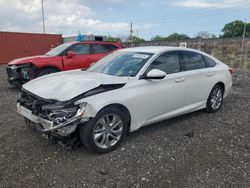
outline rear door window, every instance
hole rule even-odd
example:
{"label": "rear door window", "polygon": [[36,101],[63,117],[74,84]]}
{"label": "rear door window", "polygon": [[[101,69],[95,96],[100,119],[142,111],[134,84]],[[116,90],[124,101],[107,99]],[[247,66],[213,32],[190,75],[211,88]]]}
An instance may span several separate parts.
{"label": "rear door window", "polygon": [[182,59],[183,69],[187,71],[190,70],[194,70],[199,69],[206,68],[206,63],[202,55],[198,54],[198,53],[186,51],[182,51],[181,54]]}
{"label": "rear door window", "polygon": [[105,47],[106,48],[110,51],[112,51],[116,49],[117,49],[117,47],[111,44],[106,44],[104,45]]}
{"label": "rear door window", "polygon": [[93,54],[103,53],[107,53],[116,49],[117,48],[113,45],[107,44],[91,44],[91,48],[92,48],[91,50]]}

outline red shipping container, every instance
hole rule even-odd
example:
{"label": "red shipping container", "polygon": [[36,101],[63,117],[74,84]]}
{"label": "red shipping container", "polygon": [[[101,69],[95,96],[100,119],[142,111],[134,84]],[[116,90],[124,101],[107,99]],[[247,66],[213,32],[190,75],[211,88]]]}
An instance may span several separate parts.
{"label": "red shipping container", "polygon": [[52,48],[60,44],[62,44],[62,35],[60,34],[43,34],[29,33],[7,32],[0,32],[0,64],[6,64],[13,60],[14,59],[27,56],[38,55],[44,54]]}

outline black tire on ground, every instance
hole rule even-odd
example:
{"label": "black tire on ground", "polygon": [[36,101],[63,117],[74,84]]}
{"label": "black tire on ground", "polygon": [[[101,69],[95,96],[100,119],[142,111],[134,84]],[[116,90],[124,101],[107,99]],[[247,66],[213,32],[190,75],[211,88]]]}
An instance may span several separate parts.
{"label": "black tire on ground", "polygon": [[[126,115],[123,111],[118,108],[114,107],[108,107],[103,109],[99,112],[98,113],[95,118],[92,119],[88,122],[80,126],[80,137],[83,144],[86,148],[97,153],[101,154],[109,152],[113,150],[119,146],[127,132],[127,122]],[[107,148],[103,148],[97,144],[94,138],[94,131],[98,131],[105,127],[101,123],[97,123],[102,121],[100,120],[105,120],[106,123],[105,117],[109,115],[109,114],[113,115],[119,118],[119,119],[122,123],[123,124],[119,123],[119,127],[122,127],[122,131],[121,129],[115,131],[119,131],[121,135],[120,135],[119,139],[115,140],[114,144]],[[114,139],[110,136],[106,135],[110,133],[103,131],[106,136],[104,137],[109,140],[111,140],[108,138]],[[112,130],[112,127],[110,123],[109,126],[110,130]],[[102,128],[98,128],[96,129],[97,126],[102,126]],[[103,137],[99,138],[102,140]],[[114,133],[109,132],[112,134]],[[113,121],[113,120],[114,119],[110,120]]]}
{"label": "black tire on ground", "polygon": [[[206,105],[205,111],[209,113],[214,113],[218,111],[221,107],[223,102],[223,98],[224,90],[222,86],[218,84],[216,84],[212,89],[207,100]],[[218,99],[217,103],[212,101],[217,98]]]}
{"label": "black tire on ground", "polygon": [[57,71],[59,70],[52,68],[45,68],[40,70],[39,70],[37,74],[36,73],[36,77],[39,77],[53,73],[59,72]]}

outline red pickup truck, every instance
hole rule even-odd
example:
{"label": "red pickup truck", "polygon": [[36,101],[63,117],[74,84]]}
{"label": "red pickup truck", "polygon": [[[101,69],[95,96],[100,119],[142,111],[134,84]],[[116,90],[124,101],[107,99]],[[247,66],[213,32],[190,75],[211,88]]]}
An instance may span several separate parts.
{"label": "red pickup truck", "polygon": [[84,69],[89,67],[93,63],[99,60],[108,54],[123,47],[120,45],[122,44],[113,42],[93,41],[84,41],[82,42],[75,42],[65,43],[60,45],[46,53],[45,55],[33,56],[16,59],[10,62],[7,67],[8,82],[13,85],[20,85],[34,78],[48,74],[61,71],[76,69]]}

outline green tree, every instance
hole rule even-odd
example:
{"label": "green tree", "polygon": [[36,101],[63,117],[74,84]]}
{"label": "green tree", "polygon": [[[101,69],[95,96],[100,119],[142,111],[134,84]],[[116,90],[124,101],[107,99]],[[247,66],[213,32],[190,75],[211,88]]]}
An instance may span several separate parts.
{"label": "green tree", "polygon": [[[222,30],[223,34],[222,37],[225,38],[234,37],[238,37],[242,36],[244,31],[244,27],[245,23],[244,22],[239,20],[236,20],[232,22],[226,24]],[[247,23],[246,26],[246,35],[244,36],[250,37],[250,23]]]}
{"label": "green tree", "polygon": [[207,31],[201,31],[197,33],[195,37],[196,38],[204,38],[202,39],[211,38],[216,38],[216,35],[212,34],[211,34]]}
{"label": "green tree", "polygon": [[168,40],[184,40],[189,39],[191,38],[187,35],[185,34],[173,33],[165,38]]}
{"label": "green tree", "polygon": [[107,39],[108,42],[122,42],[120,38],[117,37],[117,38],[110,36],[108,36]]}
{"label": "green tree", "polygon": [[162,41],[167,40],[165,38],[159,35],[157,35],[153,37],[152,36],[151,41]]}
{"label": "green tree", "polygon": [[128,39],[130,42],[137,43],[145,42],[145,39],[135,36],[131,36],[133,37],[129,36]]}

